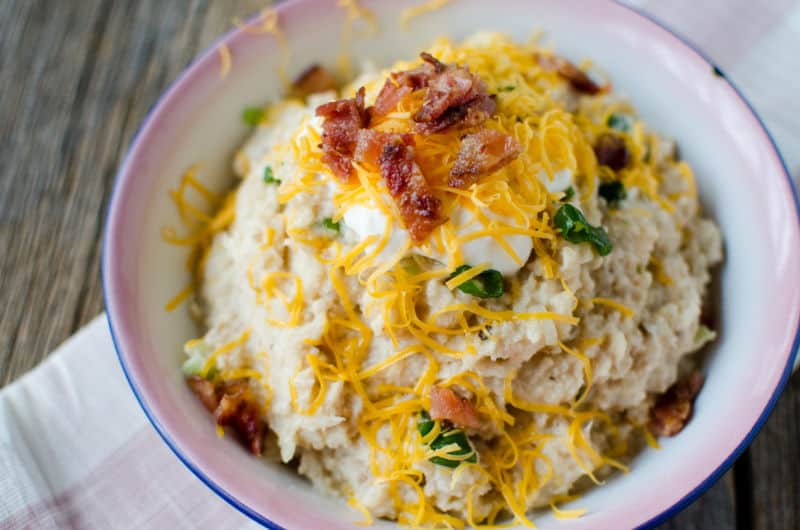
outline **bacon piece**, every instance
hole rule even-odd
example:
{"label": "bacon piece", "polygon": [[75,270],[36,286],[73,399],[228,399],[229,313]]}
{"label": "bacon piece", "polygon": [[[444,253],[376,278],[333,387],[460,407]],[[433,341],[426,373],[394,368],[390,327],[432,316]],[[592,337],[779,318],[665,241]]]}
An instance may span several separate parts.
{"label": "bacon piece", "polygon": [[494,113],[496,109],[496,95],[485,95],[477,98],[463,105],[450,108],[438,118],[433,121],[425,123],[416,123],[415,128],[416,132],[427,135],[442,132],[454,126],[459,126],[465,128],[474,127],[480,125]]}
{"label": "bacon piece", "polygon": [[218,425],[223,426],[232,425],[241,439],[254,455],[261,455],[264,432],[264,425],[260,416],[260,410],[252,391],[246,380],[237,380],[224,385],[221,399],[214,413]]}
{"label": "bacon piece", "polygon": [[372,111],[378,115],[384,115],[392,111],[403,97],[412,92],[427,87],[432,77],[444,69],[444,65],[429,54],[423,52],[422,57],[426,62],[414,69],[405,71],[392,73],[385,83],[377,97]]}
{"label": "bacon piece", "polygon": [[351,161],[356,145],[359,129],[369,126],[369,116],[364,107],[365,88],[361,87],[358,91],[355,98],[332,101],[316,108],[316,115],[324,118],[323,126],[322,145],[323,154],[322,161],[327,164],[338,178],[344,182],[349,182],[355,174]]}
{"label": "bacon piece", "polygon": [[448,185],[452,187],[464,189],[477,182],[480,177],[495,172],[518,157],[521,151],[521,146],[513,137],[492,129],[484,128],[474,133],[468,134],[462,138],[457,158],[451,169]]}
{"label": "bacon piece", "polygon": [[467,68],[456,65],[445,65],[427,53],[422,53],[423,59],[433,66],[435,73],[428,82],[427,91],[421,107],[413,118],[417,122],[416,130],[424,135],[443,131],[455,125],[467,127],[478,125],[494,113],[496,106],[494,98],[488,95],[483,80],[471,73]]}
{"label": "bacon piece", "polygon": [[441,211],[441,202],[434,194],[415,159],[412,135],[390,134],[387,142],[383,144],[378,160],[380,171],[390,193],[398,207],[403,223],[415,242],[421,242],[430,234],[433,229],[445,221]]}
{"label": "bacon piece", "polygon": [[215,386],[209,381],[197,375],[187,377],[186,381],[191,390],[197,395],[201,402],[208,411],[213,413],[219,404],[219,398]]}
{"label": "bacon piece", "polygon": [[605,133],[599,136],[594,147],[596,157],[599,164],[607,166],[616,171],[623,169],[629,163],[630,155],[625,140],[617,135]]}
{"label": "bacon piece", "polygon": [[593,95],[606,91],[609,87],[602,87],[597,84],[582,70],[566,59],[555,55],[544,55],[538,54],[537,59],[540,66],[546,70],[557,72],[562,78],[568,81],[575,90],[582,93]]}
{"label": "bacon piece", "polygon": [[244,444],[256,455],[261,455],[265,426],[260,416],[260,410],[252,391],[246,380],[242,379],[233,381],[219,385],[215,385],[211,382],[199,376],[190,376],[186,380],[190,388],[198,397],[208,411],[214,414],[217,424],[221,426],[231,425],[235,430]]}
{"label": "bacon piece", "polygon": [[650,413],[650,420],[649,429],[655,436],[674,436],[682,430],[692,415],[693,403],[702,388],[704,380],[701,372],[695,372],[674,385],[658,398]]}
{"label": "bacon piece", "polygon": [[452,389],[446,387],[432,386],[430,393],[431,402],[430,415],[432,419],[446,420],[460,427],[476,429],[480,427],[480,420],[477,411],[474,406],[469,400],[458,397]]}
{"label": "bacon piece", "polygon": [[337,89],[337,82],[331,73],[319,64],[313,64],[303,72],[292,84],[293,91],[297,94],[303,97],[313,94]]}
{"label": "bacon piece", "polygon": [[481,90],[485,93],[485,85],[467,69],[459,66],[451,66],[432,78],[428,86],[428,91],[420,108],[413,118],[417,122],[430,122],[436,120],[450,108],[460,106],[482,95]]}
{"label": "bacon piece", "polygon": [[413,146],[414,144],[413,135],[383,132],[377,131],[373,129],[363,129],[359,131],[353,159],[357,162],[364,163],[377,167],[379,164],[379,159],[384,146],[393,139],[399,136],[406,145]]}
{"label": "bacon piece", "polygon": [[385,81],[385,83],[377,97],[374,105],[370,111],[375,115],[382,116],[387,114],[393,110],[404,96],[413,92],[413,88],[409,86],[397,84],[390,78]]}
{"label": "bacon piece", "polygon": [[415,130],[422,134],[434,134],[455,126],[470,127],[479,125],[496,111],[495,97],[487,94],[485,83],[466,68],[456,65],[450,65],[443,63],[428,53],[424,52],[420,55],[425,63],[419,67],[408,71],[392,73],[383,86],[371,111],[376,115],[385,115],[395,108],[401,99],[412,92],[422,89],[427,89],[422,105],[414,115]]}

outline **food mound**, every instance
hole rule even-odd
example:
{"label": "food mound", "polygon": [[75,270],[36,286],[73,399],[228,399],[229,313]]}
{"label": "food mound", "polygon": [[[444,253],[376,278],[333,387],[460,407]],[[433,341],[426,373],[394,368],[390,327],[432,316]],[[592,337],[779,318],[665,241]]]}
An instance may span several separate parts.
{"label": "food mound", "polygon": [[632,456],[656,436],[675,436],[688,422],[703,381],[693,354],[715,336],[701,321],[710,268],[721,261],[721,236],[715,224],[702,216],[690,167],[678,158],[675,144],[647,128],[630,105],[594,74],[533,43],[521,45],[500,34],[480,33],[460,44],[440,39],[412,62],[400,62],[387,72],[367,71],[337,94],[332,75],[315,65],[295,83],[295,97],[267,107],[234,162],[241,181],[209,224],[217,230],[200,250],[197,305],[206,333],[186,344],[186,381],[216,419],[220,433],[236,436],[255,454],[274,453],[317,486],[369,514],[416,527],[457,527],[513,521],[528,525],[531,509],[557,505],[628,465]]}

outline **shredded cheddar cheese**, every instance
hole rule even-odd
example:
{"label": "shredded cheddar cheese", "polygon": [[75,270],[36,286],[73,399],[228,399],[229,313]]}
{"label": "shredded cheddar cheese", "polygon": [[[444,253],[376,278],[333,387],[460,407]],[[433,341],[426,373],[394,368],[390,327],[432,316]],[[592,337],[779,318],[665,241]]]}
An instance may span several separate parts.
{"label": "shredded cheddar cheese", "polygon": [[342,34],[342,46],[337,62],[341,74],[345,77],[351,77],[352,73],[352,67],[350,57],[350,52],[352,44],[354,26],[357,20],[364,20],[367,24],[369,34],[374,34],[377,30],[377,20],[373,12],[362,6],[358,0],[337,0],[337,6],[346,11],[345,21]]}
{"label": "shredded cheddar cheese", "polygon": [[549,504],[554,516],[558,519],[562,520],[579,518],[586,513],[587,509],[577,509],[565,510],[558,508],[558,504],[575,500],[578,496],[557,496]]}
{"label": "shredded cheddar cheese", "polygon": [[649,259],[649,264],[653,271],[654,278],[660,283],[666,286],[669,286],[673,284],[673,280],[664,270],[662,261],[652,254]]}
{"label": "shredded cheddar cheese", "polygon": [[451,290],[481,274],[482,273],[491,268],[491,264],[487,262],[471,268],[459,274],[446,282],[445,285]]}
{"label": "shredded cheddar cheese", "polygon": [[594,304],[603,305],[611,308],[618,311],[626,317],[630,318],[634,316],[635,312],[627,306],[617,301],[606,298],[598,297],[590,299],[590,303]]}
{"label": "shredded cheddar cheese", "polygon": [[176,296],[165,304],[164,309],[169,312],[174,311],[178,307],[191,296],[194,291],[194,286],[190,284],[179,292]]}
{"label": "shredded cheddar cheese", "polygon": [[[276,246],[306,252],[322,264],[329,296],[334,298],[320,326],[302,340],[302,350],[290,362],[285,384],[292,410],[309,421],[332,412],[338,393],[348,391],[359,409],[350,426],[369,447],[368,468],[375,484],[383,485],[398,523],[417,528],[505,528],[508,515],[514,525],[535,528],[527,513],[532,501],[547,485],[563,480],[547,444],[563,444],[563,455],[597,485],[610,468],[627,472],[624,428],[631,423],[591,407],[604,373],[594,359],[607,345],[607,336],[586,338],[578,328],[584,315],[613,310],[632,320],[637,312],[621,301],[603,297],[584,298],[586,286],[563,270],[564,232],[555,226],[554,215],[566,194],[549,186],[565,171],[571,175],[577,205],[595,202],[599,184],[615,180],[671,213],[683,198],[697,196],[692,170],[684,162],[677,165],[683,184],[679,192],[665,194],[663,160],[655,135],[631,117],[629,130],[615,132],[627,142],[633,162],[618,172],[599,164],[593,146],[614,115],[634,113],[628,104],[606,100],[582,103],[575,110],[555,101],[552,93],[565,82],[557,73],[543,68],[535,58],[543,49],[534,41],[524,46],[491,34],[488,43],[437,41],[427,50],[443,62],[463,65],[484,80],[499,109],[485,126],[514,138],[521,150],[516,160],[462,190],[449,186],[449,175],[461,148],[463,132],[457,129],[429,135],[415,133],[414,115],[422,103],[420,90],[402,98],[389,114],[371,117],[374,130],[413,134],[416,162],[441,200],[446,219],[423,243],[395,237],[408,231],[379,169],[355,162],[352,183],[339,183],[324,162],[319,122],[307,117],[289,139],[266,156],[270,164],[285,157],[296,163],[295,174],[274,186],[282,223],[255,230],[259,248],[245,270],[251,296],[267,327],[305,329],[314,316],[313,283],[296,268],[265,266],[264,255]],[[535,320],[548,330],[547,354],[569,362],[577,383],[564,400],[541,401],[527,394],[517,379],[526,366],[518,362],[501,377],[484,377],[479,367],[494,328]],[[190,248],[188,264],[195,280],[165,305],[170,312],[190,297],[204,278],[211,240],[236,222],[236,191],[223,197],[202,185],[193,166],[170,194],[184,228],[164,227],[161,235],[170,243]],[[492,240],[497,251],[567,300],[565,304],[542,303],[527,312],[501,298],[467,297],[456,288],[493,269],[491,256],[465,264],[465,248],[479,240]],[[465,395],[492,434],[491,444],[481,438],[470,452],[455,443],[436,446],[432,443],[444,433],[467,433],[438,419],[424,435],[418,429],[421,411],[431,410],[431,388],[437,385]],[[205,360],[199,375],[218,381],[245,379],[262,388],[266,407],[272,402],[267,351],[258,353],[259,361],[232,367],[220,360],[253,345],[247,328],[237,338],[215,349]],[[355,242],[344,235],[286,213],[294,200],[328,194],[332,208],[319,216],[347,228],[347,213],[358,207],[378,212],[386,222]],[[424,463],[443,458],[455,463],[450,478],[451,488],[470,480],[465,521],[439,509],[426,494]],[[346,11],[341,66],[348,69],[354,23],[362,19],[376,32],[376,17],[355,0],[337,0],[337,5]],[[286,48],[276,11],[269,9],[244,31],[272,34]],[[559,508],[576,497],[561,495],[544,500],[558,520],[581,517],[587,510]],[[403,11],[401,24],[444,6],[449,0],[430,0]],[[364,526],[374,522],[369,508],[351,491],[344,491],[348,505],[362,514]],[[437,305],[426,303],[431,281],[447,287],[447,301]],[[648,261],[655,279],[665,286],[673,282],[655,255]],[[528,277],[505,277],[504,289],[515,299]],[[235,164],[246,174],[261,161],[238,153]],[[231,52],[223,44],[219,50],[223,78],[230,70]],[[609,437],[607,448],[593,438],[593,426],[602,424]],[[420,373],[410,381],[389,379],[411,366]],[[510,241],[520,235],[531,240],[524,256]],[[376,357],[374,342],[383,333],[389,352]],[[561,431],[543,432],[541,423],[559,424]],[[414,68],[419,61],[397,63],[394,70]],[[654,447],[658,445],[646,429],[634,425]],[[266,113],[265,124],[282,108],[276,104]]]}
{"label": "shredded cheddar cheese", "polygon": [[227,78],[230,72],[232,64],[232,57],[231,52],[228,46],[224,42],[218,47],[218,51],[220,59],[220,77],[223,79]]}
{"label": "shredded cheddar cheese", "polygon": [[412,19],[419,17],[423,15],[440,9],[450,2],[450,0],[429,0],[419,5],[404,9],[401,14],[400,18],[400,22],[403,28],[407,29],[409,24]]}

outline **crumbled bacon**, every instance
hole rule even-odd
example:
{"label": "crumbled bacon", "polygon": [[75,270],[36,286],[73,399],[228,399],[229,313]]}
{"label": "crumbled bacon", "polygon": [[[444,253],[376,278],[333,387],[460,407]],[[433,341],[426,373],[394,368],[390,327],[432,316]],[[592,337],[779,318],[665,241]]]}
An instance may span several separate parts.
{"label": "crumbled bacon", "polygon": [[387,78],[384,85],[376,98],[375,103],[371,110],[375,115],[382,116],[387,114],[392,111],[405,96],[414,91],[411,86],[396,84],[396,79],[391,78]]}
{"label": "crumbled bacon", "polygon": [[364,107],[365,91],[363,87],[358,90],[356,98],[333,101],[317,107],[316,115],[324,118],[323,126],[322,145],[323,154],[322,161],[328,165],[336,176],[344,182],[349,182],[355,173],[351,161],[356,145],[359,129],[369,126],[369,116]]}
{"label": "crumbled bacon", "polygon": [[492,129],[484,128],[474,133],[468,134],[462,138],[457,158],[451,169],[448,185],[452,187],[464,189],[477,182],[480,177],[494,172],[513,161],[521,153],[521,146],[514,138],[504,133]]}
{"label": "crumbled bacon", "polygon": [[482,95],[465,104],[449,108],[440,116],[433,121],[421,123],[416,123],[415,128],[416,132],[427,135],[443,132],[455,126],[466,128],[478,126],[488,119],[496,111],[496,96],[492,95]]}
{"label": "crumbled bacon", "polygon": [[187,378],[187,383],[208,410],[214,414],[217,424],[221,426],[232,426],[242,441],[254,455],[261,455],[265,426],[260,416],[260,410],[252,391],[247,381],[242,379],[216,385],[198,376],[191,376]]}
{"label": "crumbled bacon", "polygon": [[408,71],[392,73],[385,83],[371,111],[376,115],[384,115],[394,109],[402,98],[416,90],[427,89],[422,105],[414,115],[415,129],[419,134],[432,134],[442,132],[454,126],[471,127],[479,125],[494,113],[496,109],[495,97],[487,94],[485,83],[466,68],[461,66],[444,64],[430,54],[423,52],[421,56],[425,63],[417,68]]}
{"label": "crumbled bacon", "polygon": [[615,171],[623,169],[629,163],[630,155],[625,140],[617,135],[605,133],[599,136],[594,146],[594,150],[598,163],[609,167]]}
{"label": "crumbled bacon", "polygon": [[384,115],[393,110],[404,96],[419,89],[427,87],[432,77],[445,66],[426,52],[421,55],[425,61],[422,65],[414,69],[390,74],[377,97],[372,111],[378,115]]}
{"label": "crumbled bacon", "polygon": [[494,113],[496,106],[494,98],[488,95],[483,80],[471,73],[467,68],[456,65],[445,65],[429,54],[423,52],[422,57],[427,63],[432,65],[435,73],[428,82],[427,91],[421,107],[414,116],[417,131],[424,134],[441,132],[455,125],[468,127],[478,125]]}
{"label": "crumbled bacon", "polygon": [[262,445],[264,433],[264,425],[260,417],[260,410],[252,391],[246,380],[238,380],[226,384],[223,389],[223,393],[219,405],[215,411],[215,417],[218,425],[223,426],[232,425],[242,440],[254,455],[260,455],[262,451]]}
{"label": "crumbled bacon", "polygon": [[451,388],[436,386],[432,386],[430,393],[431,402],[430,415],[432,419],[446,420],[460,427],[476,429],[480,427],[480,420],[477,411],[472,403],[468,399],[460,398]]}
{"label": "crumbled bacon", "polygon": [[337,88],[337,82],[331,73],[319,64],[313,64],[302,73],[292,84],[293,91],[298,95],[304,97],[312,94],[334,90]]}
{"label": "crumbled bacon", "polygon": [[682,430],[691,417],[694,400],[699,393],[703,385],[703,375],[699,372],[695,372],[674,385],[658,398],[650,413],[649,431],[658,436],[674,436]]}
{"label": "crumbled bacon", "polygon": [[445,221],[441,211],[441,202],[434,194],[415,159],[415,152],[412,135],[390,134],[382,147],[378,160],[378,165],[388,190],[398,207],[402,221],[415,242],[421,242],[438,226]]}
{"label": "crumbled bacon", "polygon": [[[438,73],[429,80],[428,89],[421,107],[415,115],[414,120],[418,122],[430,122],[435,120],[450,108],[462,105],[480,96],[481,89],[485,94],[485,84],[467,69],[459,66],[444,67],[436,68]],[[431,56],[426,55],[438,65],[443,64]]]}
{"label": "crumbled bacon", "polygon": [[546,70],[557,72],[561,77],[568,81],[573,88],[579,92],[591,95],[595,95],[605,91],[609,88],[607,87],[601,87],[596,83],[582,70],[566,59],[555,55],[543,55],[539,54],[537,58],[539,65]]}
{"label": "crumbled bacon", "polygon": [[363,129],[359,131],[355,150],[353,160],[360,163],[365,163],[376,168],[379,164],[379,159],[385,144],[399,136],[406,145],[413,146],[414,144],[413,135],[383,132],[377,131],[373,129]]}
{"label": "crumbled bacon", "polygon": [[199,376],[195,375],[187,378],[187,383],[191,390],[197,395],[201,402],[208,411],[213,413],[219,404],[219,398],[217,394],[215,386],[209,381]]}

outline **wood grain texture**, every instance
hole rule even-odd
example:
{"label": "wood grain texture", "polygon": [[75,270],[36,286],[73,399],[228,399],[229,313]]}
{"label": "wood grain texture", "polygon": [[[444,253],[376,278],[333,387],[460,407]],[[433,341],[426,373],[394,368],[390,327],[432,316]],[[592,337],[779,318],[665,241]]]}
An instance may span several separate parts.
{"label": "wood grain texture", "polygon": [[34,366],[50,351],[103,308],[99,274],[100,240],[106,205],[117,168],[134,132],[161,92],[197,54],[231,26],[232,17],[254,11],[264,3],[250,0],[163,2],[158,0],[132,1],[84,0],[77,2],[55,2],[44,0],[6,0],[0,4],[0,39],[2,59],[0,122],[3,126],[0,138],[0,197],[0,271],[0,384],[6,384]]}
{"label": "wood grain texture", "polygon": [[787,529],[800,529],[800,379],[793,377],[770,418],[750,449],[750,457],[752,461],[753,527],[758,530]]}
{"label": "wood grain texture", "polygon": [[[88,0],[57,2],[50,0],[3,0],[0,4],[0,280],[0,388],[35,366],[57,345],[103,309],[99,274],[100,242],[106,207],[116,171],[135,131],[158,96],[191,60],[229,27],[234,16],[253,12],[265,4],[256,0]],[[800,426],[800,384],[796,379],[736,474],[730,473],[695,503],[661,528],[669,529],[787,529],[799,527]],[[653,488],[669,488],[667,477]]]}

